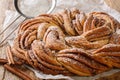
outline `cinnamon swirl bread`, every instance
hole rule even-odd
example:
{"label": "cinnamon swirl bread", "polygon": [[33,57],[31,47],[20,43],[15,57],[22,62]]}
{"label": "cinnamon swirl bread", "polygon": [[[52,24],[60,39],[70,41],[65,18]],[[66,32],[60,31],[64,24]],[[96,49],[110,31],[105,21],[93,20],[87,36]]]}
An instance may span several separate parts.
{"label": "cinnamon swirl bread", "polygon": [[27,20],[20,25],[17,36],[14,41],[14,45],[7,48],[7,57],[9,64],[16,65],[15,61],[16,62],[21,62],[22,64],[26,64],[46,74],[49,74],[56,75],[58,74],[69,75],[90,76],[104,72],[109,70],[113,68],[120,68],[120,43],[119,38],[120,34],[115,33],[120,27],[120,23],[111,16],[106,13],[102,12],[94,12],[87,14],[77,9],[73,9],[69,10],[70,9],[66,9],[62,11],[62,12],[50,14],[43,14],[35,18]]}

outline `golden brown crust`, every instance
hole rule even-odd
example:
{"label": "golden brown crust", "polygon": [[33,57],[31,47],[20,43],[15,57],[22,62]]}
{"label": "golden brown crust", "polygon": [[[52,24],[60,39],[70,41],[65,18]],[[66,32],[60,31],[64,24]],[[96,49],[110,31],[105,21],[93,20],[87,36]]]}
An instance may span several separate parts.
{"label": "golden brown crust", "polygon": [[117,21],[112,17],[106,13],[100,12],[93,12],[88,14],[88,16],[83,12],[77,9],[73,9],[69,10],[70,9],[65,9],[63,12],[51,14],[43,14],[33,19],[31,19],[27,20],[21,24],[19,30],[18,29],[18,34],[15,40],[14,39],[14,44],[12,47],[8,47],[7,50],[7,56],[9,64],[17,65],[16,62],[21,62],[21,64],[25,64],[29,65],[38,70],[41,71],[46,74],[51,74],[55,75],[59,74],[68,75],[91,76],[111,69],[115,67],[120,68],[120,37],[118,33],[117,35],[117,31],[120,27],[120,23]]}

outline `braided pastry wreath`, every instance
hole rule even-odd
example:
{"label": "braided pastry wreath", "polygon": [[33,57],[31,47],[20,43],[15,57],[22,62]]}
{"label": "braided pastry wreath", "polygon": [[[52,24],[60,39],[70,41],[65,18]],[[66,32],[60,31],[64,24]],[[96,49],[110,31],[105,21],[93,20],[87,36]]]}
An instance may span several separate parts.
{"label": "braided pastry wreath", "polygon": [[49,14],[43,14],[35,18],[27,20],[20,25],[16,39],[14,41],[14,45],[10,47],[11,46],[7,47],[7,57],[9,64],[15,65],[17,63],[16,62],[20,64],[26,64],[46,74],[50,74],[55,75],[59,74],[68,75],[90,76],[104,72],[109,70],[113,68],[120,68],[120,34],[116,33],[118,29],[119,31],[120,23],[117,21],[112,17],[106,13],[102,12],[94,12],[87,14],[77,9],[73,9],[69,10],[70,9],[65,9],[65,10],[59,13]]}

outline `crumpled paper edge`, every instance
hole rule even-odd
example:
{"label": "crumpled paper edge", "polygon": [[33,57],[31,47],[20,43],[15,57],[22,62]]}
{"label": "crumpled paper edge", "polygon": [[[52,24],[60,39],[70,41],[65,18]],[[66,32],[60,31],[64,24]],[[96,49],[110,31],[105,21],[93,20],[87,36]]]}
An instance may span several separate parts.
{"label": "crumpled paper edge", "polygon": [[74,79],[70,78],[72,77],[61,75],[50,75],[52,74],[47,75],[41,72],[30,67],[26,65],[25,64],[26,67],[34,72],[36,76],[42,79],[61,79],[74,80]]}
{"label": "crumpled paper edge", "polygon": [[112,69],[112,70],[101,73],[94,76],[87,77],[73,76],[69,77],[71,76],[57,75],[53,75],[49,74],[49,75],[43,73],[30,67],[26,65],[25,64],[26,67],[34,72],[36,76],[42,79],[60,79],[73,80],[94,80],[99,78],[102,77],[108,76],[112,74],[116,73],[120,71],[120,69]]}

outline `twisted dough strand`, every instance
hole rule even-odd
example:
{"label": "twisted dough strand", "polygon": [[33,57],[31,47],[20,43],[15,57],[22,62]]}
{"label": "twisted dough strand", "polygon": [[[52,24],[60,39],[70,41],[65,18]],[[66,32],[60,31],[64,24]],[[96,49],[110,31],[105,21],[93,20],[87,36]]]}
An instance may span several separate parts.
{"label": "twisted dough strand", "polygon": [[14,41],[14,45],[7,48],[7,57],[9,64],[17,64],[14,62],[21,62],[21,64],[26,64],[33,67],[34,68],[39,70],[46,74],[50,74],[57,75],[57,74],[70,75],[89,76],[93,75],[98,74],[111,69],[115,67],[120,68],[120,49],[119,34],[117,33],[117,29],[120,28],[120,23],[117,21],[112,17],[106,13],[100,12],[94,12],[90,13],[87,15],[83,12],[77,9],[70,9],[72,10],[65,9],[63,12],[51,14],[43,14],[35,18],[27,20],[21,24],[16,38]]}

